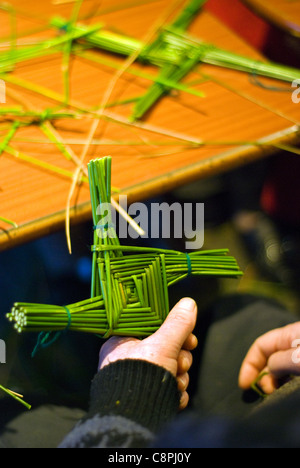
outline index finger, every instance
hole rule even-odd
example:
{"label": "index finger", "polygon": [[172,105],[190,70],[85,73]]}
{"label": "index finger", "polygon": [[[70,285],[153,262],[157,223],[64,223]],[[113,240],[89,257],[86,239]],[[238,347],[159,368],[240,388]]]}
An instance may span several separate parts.
{"label": "index finger", "polygon": [[300,338],[300,322],[298,322],[271,331],[263,335],[256,340],[249,350],[244,360],[240,370],[239,379],[239,385],[242,389],[246,389],[250,388],[253,381],[258,377],[262,370],[266,368],[270,357],[277,352],[287,350],[291,348],[295,339]]}

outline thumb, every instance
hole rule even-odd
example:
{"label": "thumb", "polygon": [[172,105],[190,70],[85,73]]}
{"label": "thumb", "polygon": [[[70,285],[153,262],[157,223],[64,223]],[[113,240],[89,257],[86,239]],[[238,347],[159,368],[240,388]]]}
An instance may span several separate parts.
{"label": "thumb", "polygon": [[160,328],[157,333],[162,341],[166,340],[175,347],[180,350],[187,339],[194,329],[196,324],[197,316],[197,304],[192,298],[182,298],[170,312],[165,321]]}

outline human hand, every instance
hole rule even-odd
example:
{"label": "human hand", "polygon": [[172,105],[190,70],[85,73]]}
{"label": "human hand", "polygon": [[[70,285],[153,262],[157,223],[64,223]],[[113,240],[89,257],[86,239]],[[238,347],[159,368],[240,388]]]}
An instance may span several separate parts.
{"label": "human hand", "polygon": [[251,387],[252,383],[262,374],[267,374],[259,381],[259,385],[266,394],[271,394],[278,386],[278,379],[291,375],[300,375],[300,354],[297,348],[300,344],[300,321],[284,327],[273,330],[263,335],[256,340],[249,350],[244,360],[240,370],[239,379],[239,387],[245,390]]}
{"label": "human hand", "polygon": [[160,328],[152,335],[143,340],[139,340],[135,338],[117,337],[110,338],[102,347],[100,351],[99,370],[115,361],[127,359],[135,359],[148,361],[164,368],[173,374],[177,380],[179,389],[181,393],[180,409],[184,409],[188,405],[189,397],[187,391],[189,380],[188,372],[192,364],[192,356],[191,351],[197,347],[198,342],[196,336],[192,334],[194,328],[196,323],[197,313],[197,305],[192,299],[186,298],[180,301],[172,310]]}

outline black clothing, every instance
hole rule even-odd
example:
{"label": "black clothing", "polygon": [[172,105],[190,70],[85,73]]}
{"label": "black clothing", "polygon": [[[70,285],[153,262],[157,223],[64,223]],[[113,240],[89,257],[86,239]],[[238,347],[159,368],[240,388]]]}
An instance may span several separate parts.
{"label": "black clothing", "polygon": [[[164,369],[147,362],[134,360],[119,361],[106,367],[97,374],[92,383],[89,409],[86,413],[66,408],[66,418],[62,411],[56,414],[57,432],[54,424],[49,425],[48,417],[42,418],[44,408],[35,410],[37,417],[35,423],[33,417],[26,413],[10,421],[0,431],[0,447],[62,447],[137,448],[144,447],[167,448],[237,447],[300,448],[300,378],[295,378],[284,385],[272,395],[263,400],[254,391],[244,392],[238,388],[237,380],[241,364],[249,348],[257,337],[271,330],[297,321],[295,316],[285,311],[282,307],[267,300],[244,296],[225,298],[204,316],[199,317],[195,332],[199,340],[199,346],[194,353],[194,363],[190,373],[192,381],[190,386],[191,406],[178,414],[179,397],[176,379]],[[32,431],[38,431],[39,423],[45,440],[30,438]],[[73,422],[76,417],[79,421],[72,430]],[[26,419],[29,423],[24,431]]]}

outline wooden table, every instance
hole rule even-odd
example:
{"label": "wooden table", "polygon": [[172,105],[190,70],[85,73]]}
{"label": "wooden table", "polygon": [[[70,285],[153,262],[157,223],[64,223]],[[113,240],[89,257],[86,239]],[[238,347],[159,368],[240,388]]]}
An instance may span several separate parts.
{"label": "wooden table", "polygon": [[[287,87],[287,92],[271,91],[252,83],[247,74],[207,65],[200,66],[183,81],[206,95],[201,99],[185,92],[175,92],[161,100],[143,121],[134,126],[127,122],[134,106],[130,101],[126,104],[119,102],[143,95],[159,71],[154,67],[134,63],[117,80],[109,99],[111,106],[105,108],[92,144],[84,160],[84,168],[90,159],[107,155],[113,158],[112,184],[128,196],[128,202],[140,201],[197,180],[230,170],[274,153],[283,144],[296,144],[299,140],[299,106],[292,102],[289,84],[279,83],[280,87]],[[71,223],[90,220],[91,214],[88,183],[84,181],[71,192],[72,178],[77,166],[49,138],[36,122],[18,129],[0,157],[0,217],[13,220],[19,227],[0,221],[0,249],[7,249],[62,228],[70,215]],[[80,158],[95,116],[94,111],[99,108],[107,89],[124,59],[94,50],[88,50],[82,55],[73,56],[70,71],[71,96],[68,110],[81,115],[77,119],[63,118],[49,123],[75,158]],[[41,112],[62,106],[64,91],[61,52],[20,63],[10,74],[0,76],[6,83],[6,106],[17,106]],[[102,0],[97,11],[92,10],[96,2],[86,0],[80,13],[81,20],[87,24],[104,23],[115,31],[144,40],[148,32],[160,16],[172,3],[168,0]],[[51,16],[60,15],[69,18],[74,4],[67,0],[44,0],[40,2],[33,0],[13,0],[9,3],[15,7],[19,48],[30,42],[56,36],[58,32],[48,26]],[[190,33],[217,46],[257,59],[262,57],[204,10],[188,29]],[[11,15],[0,9],[0,27],[3,51],[11,37]],[[13,123],[1,120],[0,133],[3,144]],[[266,85],[278,86],[278,82],[262,79]],[[49,164],[47,168],[37,167],[36,160]],[[63,172],[58,175],[53,168],[60,168]],[[70,214],[66,216],[66,207],[70,208]]]}
{"label": "wooden table", "polygon": [[274,0],[270,1],[260,0],[243,0],[244,3],[256,13],[272,25],[296,37],[300,38],[300,0]]}

